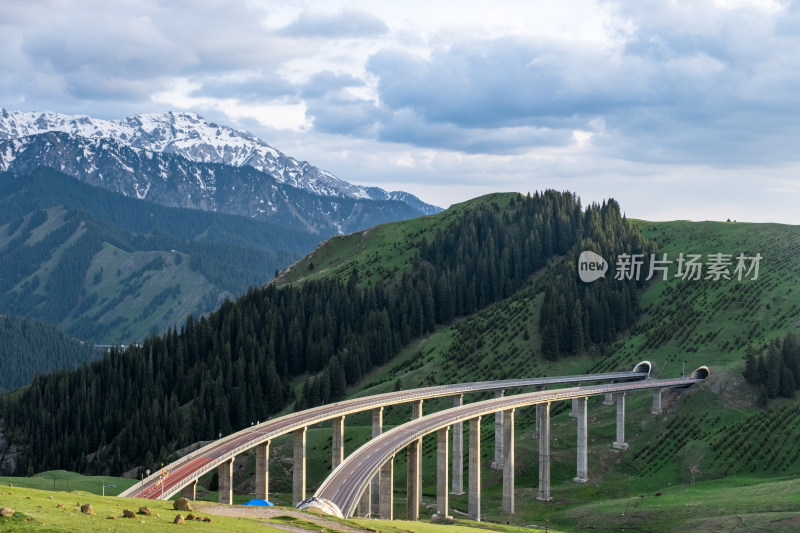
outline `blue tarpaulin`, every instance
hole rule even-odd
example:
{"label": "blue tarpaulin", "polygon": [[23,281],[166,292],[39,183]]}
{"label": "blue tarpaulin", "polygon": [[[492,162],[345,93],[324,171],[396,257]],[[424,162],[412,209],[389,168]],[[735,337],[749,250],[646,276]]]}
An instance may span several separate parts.
{"label": "blue tarpaulin", "polygon": [[265,507],[270,506],[274,506],[274,504],[270,502],[263,499],[253,499],[243,504],[243,505],[258,506],[263,506]]}

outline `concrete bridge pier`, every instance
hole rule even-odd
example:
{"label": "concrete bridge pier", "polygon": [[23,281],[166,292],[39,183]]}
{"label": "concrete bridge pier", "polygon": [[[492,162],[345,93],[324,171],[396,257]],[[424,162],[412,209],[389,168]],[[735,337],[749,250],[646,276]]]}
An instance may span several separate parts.
{"label": "concrete bridge pier", "polygon": [[[453,424],[453,444],[452,459],[453,463],[452,468],[452,489],[451,494],[456,495],[460,495],[464,494],[463,485],[463,422],[458,422]],[[463,405],[463,393],[454,397],[454,408]]]}
{"label": "concrete bridge pier", "polygon": [[515,513],[514,489],[515,485],[514,476],[515,465],[514,448],[514,415],[515,409],[513,408],[503,412],[503,449],[504,453],[503,464],[503,479],[502,502],[502,509],[504,513]]}
{"label": "concrete bridge pier", "polygon": [[[371,514],[373,509],[378,511],[379,507],[380,479],[380,473],[377,473],[372,479],[361,500],[358,511],[360,516],[367,516]],[[372,410],[372,431],[371,435],[373,439],[382,434],[383,416],[383,407],[377,407]]]}
{"label": "concrete bridge pier", "polygon": [[292,505],[295,506],[306,498],[306,436],[307,426],[294,431],[294,438],[293,455],[294,459],[293,470],[293,490]]}
{"label": "concrete bridge pier", "polygon": [[448,514],[449,507],[448,486],[448,471],[449,457],[448,443],[450,426],[445,427],[437,430],[437,516],[441,518],[451,518]]}
{"label": "concrete bridge pier", "polygon": [[186,498],[192,501],[196,500],[196,488],[198,481],[196,478],[187,485],[182,488],[180,493],[182,497]]}
{"label": "concrete bridge pier", "polygon": [[[419,400],[412,403],[412,419],[417,419],[423,417],[423,400]],[[422,501],[422,455],[420,452],[418,459],[420,472],[418,486],[418,493],[417,497],[420,502]]]}
{"label": "concrete bridge pier", "polygon": [[536,499],[543,501],[549,501],[552,499],[550,495],[550,402],[542,404],[537,404],[537,420],[539,422],[539,494]]}
{"label": "concrete bridge pier", "polygon": [[218,500],[220,504],[224,504],[231,505],[233,500],[233,464],[235,457],[232,457],[218,466]]}
{"label": "concrete bridge pier", "polygon": [[651,414],[660,414],[662,409],[662,394],[665,389],[657,389],[653,391],[653,402],[651,410]]}
{"label": "concrete bridge pier", "polygon": [[[504,455],[503,444],[504,426],[503,411],[497,411],[495,414],[495,458],[491,465],[491,469],[502,470],[503,468],[503,463]],[[495,392],[495,398],[503,397],[505,390],[500,390]]]}
{"label": "concrete bridge pier", "polygon": [[421,455],[422,439],[418,439],[407,445],[407,519],[411,521],[415,521],[419,520],[419,493],[417,489],[421,472],[419,458]]}
{"label": "concrete bridge pier", "polygon": [[613,405],[614,403],[614,393],[605,393],[603,404],[604,405]]}
{"label": "concrete bridge pier", "polygon": [[584,483],[588,481],[587,454],[588,447],[587,416],[587,409],[588,397],[581,397],[573,400],[576,404],[577,432],[577,474],[573,481],[577,483]]}
{"label": "concrete bridge pier", "polygon": [[612,445],[615,449],[627,450],[629,446],[625,441],[625,393],[617,393],[617,417],[616,436],[616,440]]}
{"label": "concrete bridge pier", "polygon": [[571,410],[568,416],[573,418],[577,418],[578,402],[578,398],[573,398],[572,401]]}
{"label": "concrete bridge pier", "polygon": [[380,499],[379,510],[380,518],[386,520],[393,520],[393,469],[394,455],[385,462],[380,471]]}
{"label": "concrete bridge pier", "polygon": [[268,460],[270,444],[269,439],[267,441],[255,447],[256,463],[256,498],[267,500],[269,499],[269,479]]}
{"label": "concrete bridge pier", "polygon": [[468,488],[469,492],[468,499],[468,514],[469,518],[476,521],[480,521],[481,477],[481,451],[480,434],[481,416],[469,420],[469,454],[468,477],[469,475]]}
{"label": "concrete bridge pier", "polygon": [[345,416],[340,416],[332,419],[332,469],[334,469],[344,461],[344,422]]}

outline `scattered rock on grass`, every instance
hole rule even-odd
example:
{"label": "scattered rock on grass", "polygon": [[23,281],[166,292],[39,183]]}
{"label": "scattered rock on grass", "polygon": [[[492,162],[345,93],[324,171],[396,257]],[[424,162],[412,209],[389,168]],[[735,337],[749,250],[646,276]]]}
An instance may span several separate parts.
{"label": "scattered rock on grass", "polygon": [[184,524],[184,519],[182,515],[180,514],[178,514],[175,519],[174,522],[176,524]]}
{"label": "scattered rock on grass", "polygon": [[81,505],[81,512],[86,514],[93,515],[95,514],[93,510],[93,508],[92,504],[83,504],[85,505]]}
{"label": "scattered rock on grass", "polygon": [[189,511],[190,513],[193,509],[190,504],[188,499],[184,497],[179,497],[181,498],[176,499],[172,507],[176,510]]}
{"label": "scattered rock on grass", "polygon": [[0,510],[0,516],[5,517],[5,518],[12,517],[15,511],[11,508],[7,507],[1,507]]}
{"label": "scattered rock on grass", "polygon": [[138,514],[143,515],[149,516],[153,516],[153,512],[150,508],[146,506],[139,507]]}
{"label": "scattered rock on grass", "polygon": [[126,518],[135,518],[135,514],[132,510],[126,509],[124,510],[123,511],[123,517]]}

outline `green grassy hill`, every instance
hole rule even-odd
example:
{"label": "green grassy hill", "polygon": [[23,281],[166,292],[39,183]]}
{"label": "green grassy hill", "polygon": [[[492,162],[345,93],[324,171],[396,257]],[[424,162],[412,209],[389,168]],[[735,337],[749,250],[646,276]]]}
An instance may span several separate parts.
{"label": "green grassy hill", "polygon": [[[389,533],[473,533],[488,530],[506,533],[541,533],[543,529],[528,527],[524,528],[495,524],[477,524],[467,521],[458,521],[449,525],[438,525],[420,522],[359,520],[344,520],[285,507],[258,508],[248,507],[233,508],[223,505],[194,502],[192,512],[174,510],[172,501],[148,500],[121,498],[109,495],[115,489],[107,488],[105,497],[95,488],[105,484],[123,484],[126,480],[81,480],[74,474],[70,481],[77,486],[66,489],[51,490],[31,488],[39,478],[0,478],[0,508],[9,509],[10,517],[0,516],[0,532],[20,531],[89,532],[130,531],[159,533],[177,527],[182,531],[223,532],[241,533],[254,532],[308,531],[327,533],[345,532],[350,533],[370,532]],[[186,521],[179,526],[174,525],[174,520],[179,513]],[[81,512],[81,505],[92,505],[92,514]],[[133,518],[124,518],[124,509],[136,513]],[[59,481],[64,472],[47,472],[43,478],[54,473]],[[147,507],[152,514],[138,513],[141,507]]]}
{"label": "green grassy hill", "polygon": [[[518,413],[517,497],[519,514],[508,518],[492,510],[500,507],[500,473],[488,468],[493,452],[493,420],[484,420],[484,502],[487,518],[521,524],[549,520],[558,527],[616,531],[624,527],[669,531],[687,519],[698,529],[736,522],[791,530],[793,522],[772,523],[798,513],[790,490],[800,472],[800,455],[797,450],[800,403],[787,397],[767,401],[763,389],[742,378],[744,350],[749,346],[761,354],[771,340],[795,331],[800,321],[800,295],[793,285],[800,271],[800,228],[785,225],[675,221],[662,223],[636,222],[641,230],[672,263],[667,280],[654,279],[641,294],[641,314],[634,326],[615,341],[551,361],[543,359],[539,326],[543,292],[559,270],[570,271],[570,265],[556,263],[534,276],[529,284],[510,297],[424,337],[349,391],[349,397],[391,391],[399,384],[403,389],[443,383],[630,369],[644,358],[655,365],[654,375],[668,378],[707,364],[713,372],[708,382],[684,392],[665,393],[663,414],[650,415],[652,396],[645,393],[628,397],[626,437],[632,447],[624,453],[610,448],[615,435],[615,408],[590,399],[590,481],[585,485],[575,485],[575,423],[565,402],[552,408],[553,502],[546,504],[534,500],[538,479],[537,443],[532,437],[533,409]],[[425,219],[420,219],[415,228],[384,226],[363,234],[333,240],[282,276],[286,281],[346,272],[355,264],[377,275],[401,269],[404,244],[425,237]],[[731,279],[684,280],[677,277],[679,254],[701,254],[704,264],[712,253],[732,254]],[[434,438],[425,442],[425,501],[435,502]],[[753,272],[739,281],[734,271],[738,254],[762,256],[756,280]],[[707,494],[717,506],[681,514],[676,507]],[[366,439],[367,418],[352,417],[346,431],[363,437],[352,442],[354,446]],[[768,494],[772,486],[787,497],[761,505],[751,501],[752,495]],[[387,424],[407,420],[409,408],[396,407],[387,411]],[[311,463],[327,464],[329,451],[324,436]],[[397,493],[406,491],[401,457],[395,469]],[[718,505],[735,494],[744,505],[726,510]],[[466,497],[452,496],[452,507],[466,511]],[[328,473],[323,466],[309,482],[313,489]],[[629,505],[638,519],[626,518],[615,510]],[[587,518],[601,512],[606,527]],[[649,256],[642,269],[643,279],[649,272]],[[680,497],[655,499],[656,492]],[[439,400],[439,407],[449,407],[451,400]],[[610,261],[608,277],[614,275],[615,264]]]}

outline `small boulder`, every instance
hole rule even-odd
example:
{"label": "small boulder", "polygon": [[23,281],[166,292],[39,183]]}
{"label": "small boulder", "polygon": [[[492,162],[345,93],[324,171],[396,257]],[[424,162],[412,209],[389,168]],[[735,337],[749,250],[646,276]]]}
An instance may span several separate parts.
{"label": "small boulder", "polygon": [[213,520],[209,517],[204,517],[203,520],[203,522],[210,522]]}
{"label": "small boulder", "polygon": [[15,511],[11,508],[7,507],[1,507],[0,510],[0,516],[3,517],[7,518],[12,517]]}
{"label": "small boulder", "polygon": [[93,515],[95,514],[93,510],[93,508],[92,504],[83,504],[85,505],[81,505],[81,512],[86,514]]}
{"label": "small boulder", "polygon": [[146,506],[139,507],[138,514],[143,515],[149,516],[153,516],[153,512],[150,508]]}
{"label": "small boulder", "polygon": [[197,518],[193,513],[189,513],[185,518],[187,520],[192,521],[196,519]]}
{"label": "small boulder", "polygon": [[180,514],[178,514],[175,519],[174,522],[176,524],[184,524],[184,519],[182,515]]}
{"label": "small boulder", "polygon": [[57,503],[57,508],[62,509],[64,509],[64,504],[60,503],[58,505]]}
{"label": "small boulder", "polygon": [[123,510],[123,517],[126,518],[135,518],[135,514],[132,510],[128,509],[124,509],[126,510]]}
{"label": "small boulder", "polygon": [[193,510],[191,505],[188,499],[184,497],[179,497],[181,498],[176,499],[172,507],[176,510],[187,511],[191,512]]}

